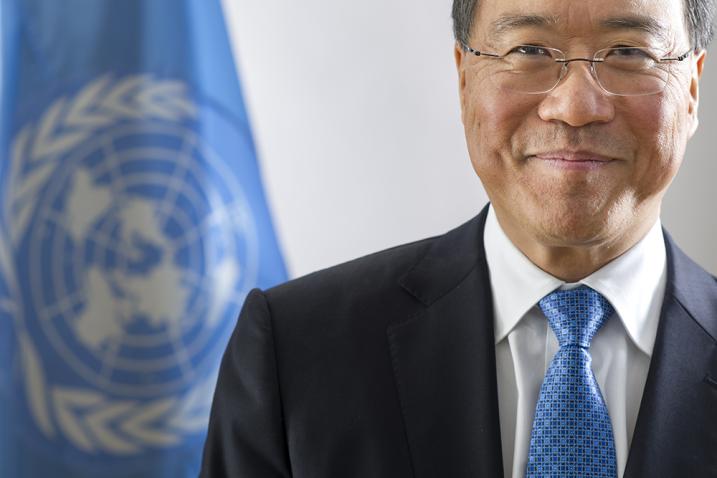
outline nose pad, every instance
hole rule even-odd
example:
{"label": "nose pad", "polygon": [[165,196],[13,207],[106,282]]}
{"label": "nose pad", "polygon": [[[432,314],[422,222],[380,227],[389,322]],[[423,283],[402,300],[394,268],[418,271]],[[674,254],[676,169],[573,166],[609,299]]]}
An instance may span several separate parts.
{"label": "nose pad", "polygon": [[556,84],[555,89],[559,88],[564,79],[568,76],[569,72],[569,64],[575,62],[584,62],[588,64],[586,66],[588,69],[589,76],[592,80],[592,82],[602,93],[607,94],[601,85],[597,77],[594,62],[587,59],[577,58],[562,62],[558,83]]}

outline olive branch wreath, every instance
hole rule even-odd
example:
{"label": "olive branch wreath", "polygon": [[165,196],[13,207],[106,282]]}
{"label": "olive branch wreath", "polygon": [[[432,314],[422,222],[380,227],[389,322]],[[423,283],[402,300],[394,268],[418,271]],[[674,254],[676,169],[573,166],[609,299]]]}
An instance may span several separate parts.
{"label": "olive branch wreath", "polygon": [[[11,149],[9,180],[0,223],[0,271],[10,289],[10,296],[18,298],[12,252],[27,232],[38,191],[61,165],[59,158],[105,128],[122,121],[149,119],[177,122],[197,117],[197,108],[186,93],[186,85],[180,81],[156,79],[149,75],[137,75],[117,78],[107,75],[88,84],[75,94],[57,99],[41,116],[37,124],[27,124],[16,136]],[[88,453],[137,454],[149,447],[168,446],[179,442],[184,435],[204,429],[216,377],[216,373],[196,384],[182,396],[163,398],[143,402],[129,399],[116,399],[94,390],[48,383],[40,356],[21,319],[23,312],[20,300],[0,299],[0,309],[16,318],[21,367],[24,373],[26,394],[30,411],[40,430],[49,438],[63,436],[79,449]]]}

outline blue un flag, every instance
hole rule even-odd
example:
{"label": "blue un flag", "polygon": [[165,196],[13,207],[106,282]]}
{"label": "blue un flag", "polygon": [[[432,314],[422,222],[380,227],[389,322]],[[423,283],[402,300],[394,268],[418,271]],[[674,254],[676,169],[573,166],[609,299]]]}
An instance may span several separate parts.
{"label": "blue un flag", "polygon": [[0,137],[0,401],[0,477],[181,477],[197,475],[218,363],[244,297],[254,286],[267,287],[285,280],[285,272],[262,189],[252,137],[218,0],[0,0],[2,63]]}

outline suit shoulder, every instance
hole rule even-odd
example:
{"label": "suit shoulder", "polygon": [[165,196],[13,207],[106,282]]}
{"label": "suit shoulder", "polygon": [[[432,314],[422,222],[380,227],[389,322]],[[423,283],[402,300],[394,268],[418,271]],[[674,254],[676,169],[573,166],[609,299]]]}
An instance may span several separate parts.
{"label": "suit shoulder", "polygon": [[298,294],[304,298],[306,294],[325,295],[334,296],[343,290],[355,293],[362,291],[375,291],[383,288],[398,287],[398,279],[424,256],[432,244],[439,236],[435,236],[403,244],[373,253],[299,277],[269,289],[265,293],[270,301],[290,299]]}

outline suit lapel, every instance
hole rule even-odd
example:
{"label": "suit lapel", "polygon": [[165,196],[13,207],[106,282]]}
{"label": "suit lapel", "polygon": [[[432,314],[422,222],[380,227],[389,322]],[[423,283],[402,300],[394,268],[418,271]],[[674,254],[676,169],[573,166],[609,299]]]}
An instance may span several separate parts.
{"label": "suit lapel", "polygon": [[651,363],[624,476],[630,478],[664,476],[685,476],[696,477],[717,476],[717,430],[714,426],[717,421],[717,349],[715,339],[717,335],[717,287],[714,279],[683,254],[666,234],[668,265],[668,279],[664,302]]}
{"label": "suit lapel", "polygon": [[483,228],[487,212],[486,208],[481,214],[468,223],[438,239],[423,259],[401,279],[401,285],[425,305],[426,309],[419,314],[390,327],[387,331],[394,371],[414,469],[415,477],[495,477],[503,475],[497,394],[492,302],[488,273],[483,246]]}

